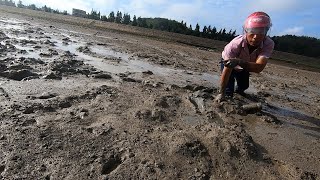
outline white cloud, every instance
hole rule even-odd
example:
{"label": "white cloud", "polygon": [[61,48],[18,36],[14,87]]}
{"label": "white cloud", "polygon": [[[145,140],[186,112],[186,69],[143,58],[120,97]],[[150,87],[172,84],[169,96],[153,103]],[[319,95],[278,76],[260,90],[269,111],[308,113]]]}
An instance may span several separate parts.
{"label": "white cloud", "polygon": [[160,15],[162,17],[164,17],[172,19],[179,21],[183,20],[188,21],[196,21],[196,20],[201,18],[202,15],[200,14],[204,11],[200,10],[202,9],[202,4],[196,2],[194,3],[180,3],[172,4],[165,9]]}
{"label": "white cloud", "polygon": [[105,7],[110,7],[110,8],[114,7],[116,0],[90,0],[86,1],[82,0],[74,0],[70,1],[62,0],[54,0],[56,1],[48,0],[24,0],[21,2],[25,5],[36,4],[37,7],[41,7],[45,5],[53,9],[66,10],[71,14],[72,8],[76,8],[84,10],[88,12],[91,12],[92,9],[97,10],[105,9]]}
{"label": "white cloud", "polygon": [[300,27],[302,26],[298,27],[294,27],[290,28],[284,30],[283,32],[279,33],[279,35],[302,35],[304,30],[304,27]]}
{"label": "white cloud", "polygon": [[132,16],[135,15],[143,17],[158,17],[159,15],[159,11],[169,3],[171,2],[168,0],[155,0],[151,1],[147,0],[130,0],[132,1],[128,1],[128,3],[123,3],[125,2],[121,1],[122,3],[121,4],[119,0],[119,6],[118,7],[120,11],[131,14]]}
{"label": "white cloud", "polygon": [[305,11],[307,8],[311,8],[318,5],[318,0],[310,0],[306,1],[298,0],[256,0],[253,2],[248,2],[246,6],[248,7],[250,11],[257,11],[276,12],[283,12],[290,11],[292,12],[297,11],[295,12]]}

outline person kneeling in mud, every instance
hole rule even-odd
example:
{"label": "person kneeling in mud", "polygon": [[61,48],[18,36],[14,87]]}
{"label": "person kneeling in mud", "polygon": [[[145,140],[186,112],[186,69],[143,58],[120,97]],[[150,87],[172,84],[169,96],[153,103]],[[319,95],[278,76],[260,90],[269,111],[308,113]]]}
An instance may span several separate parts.
{"label": "person kneeling in mud", "polygon": [[260,73],[265,67],[274,47],[274,42],[267,35],[268,31],[271,26],[271,20],[268,14],[261,12],[255,12],[250,15],[246,18],[243,28],[245,33],[236,37],[228,44],[225,47],[222,53],[221,68],[220,90],[218,94],[215,99],[216,102],[220,102],[224,100],[226,95],[232,97],[234,92],[235,80],[237,81],[237,86],[235,92],[241,95],[244,95],[244,91],[249,88],[249,78],[250,72]]}

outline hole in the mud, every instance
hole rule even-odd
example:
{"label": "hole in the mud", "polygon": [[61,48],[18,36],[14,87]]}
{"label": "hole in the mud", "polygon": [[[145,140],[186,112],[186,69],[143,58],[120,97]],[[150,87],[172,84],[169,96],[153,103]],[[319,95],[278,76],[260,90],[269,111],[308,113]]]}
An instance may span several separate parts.
{"label": "hole in the mud", "polygon": [[50,175],[47,175],[45,178],[45,180],[50,180],[50,178],[51,180]]}
{"label": "hole in the mud", "polygon": [[113,157],[112,157],[107,160],[107,162],[103,163],[101,173],[102,175],[106,175],[109,174],[117,168],[121,163],[121,159],[117,156]]}
{"label": "hole in the mud", "polygon": [[0,174],[5,170],[5,166],[1,165],[3,166],[0,166]]}
{"label": "hole in the mud", "polygon": [[93,133],[93,128],[87,128],[87,132],[92,133]]}
{"label": "hole in the mud", "polygon": [[184,145],[180,147],[179,152],[186,156],[197,157],[201,157],[206,156],[208,152],[206,148],[200,141],[196,140],[197,141],[188,142],[184,144]]}

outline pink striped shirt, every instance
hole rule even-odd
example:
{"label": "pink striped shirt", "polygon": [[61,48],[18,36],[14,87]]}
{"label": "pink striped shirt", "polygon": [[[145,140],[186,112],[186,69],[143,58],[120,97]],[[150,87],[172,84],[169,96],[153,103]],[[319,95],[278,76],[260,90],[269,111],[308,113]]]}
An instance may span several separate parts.
{"label": "pink striped shirt", "polygon": [[233,58],[239,58],[246,61],[252,62],[256,62],[256,61],[259,56],[263,56],[267,58],[271,58],[270,57],[274,48],[274,43],[272,39],[268,37],[266,37],[259,47],[250,54],[249,51],[247,43],[246,36],[244,35],[240,35],[236,37],[235,37],[231,42],[226,45],[223,52],[222,53],[222,58],[225,60]]}

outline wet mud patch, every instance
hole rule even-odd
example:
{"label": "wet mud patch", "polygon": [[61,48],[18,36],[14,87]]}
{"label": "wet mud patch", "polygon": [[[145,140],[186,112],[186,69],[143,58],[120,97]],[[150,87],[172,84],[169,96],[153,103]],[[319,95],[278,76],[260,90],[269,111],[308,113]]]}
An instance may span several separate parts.
{"label": "wet mud patch", "polygon": [[0,60],[0,66],[2,70],[1,73],[3,77],[8,77],[6,78],[17,80],[21,80],[24,78],[31,76],[37,76],[36,73],[40,71],[35,69],[44,64],[44,62],[35,60],[36,59],[22,58],[17,58],[19,59],[11,58],[6,58],[2,60]]}
{"label": "wet mud patch", "polygon": [[9,38],[7,37],[9,36],[5,36],[7,35],[0,30],[0,41],[2,41]]}
{"label": "wet mud patch", "polygon": [[177,113],[176,113],[179,108],[182,101],[181,97],[175,94],[171,95],[158,97],[154,97],[153,95],[148,99],[145,101],[146,107],[150,107],[150,109],[141,109],[136,111],[134,115],[134,117],[147,122],[170,123],[172,118],[173,119],[176,117]]}
{"label": "wet mud patch", "polygon": [[282,178],[289,179],[293,179],[310,180],[316,180],[318,177],[318,175],[311,172],[305,171],[297,167],[295,167],[291,164],[289,164],[278,160],[274,162],[277,166],[280,173],[282,177]]}
{"label": "wet mud patch", "polygon": [[63,60],[57,60],[49,64],[49,67],[51,71],[56,72],[54,73],[58,76],[63,76],[79,74],[88,75],[92,74],[92,72],[96,72],[96,69],[90,66],[85,66],[84,62],[72,59],[65,59]]}
{"label": "wet mud patch", "polygon": [[[199,140],[191,135],[180,133],[174,134],[170,137],[170,147],[168,153],[168,158],[172,158],[172,162],[173,166],[181,167],[185,173],[180,175],[181,177],[189,179],[210,179],[212,170],[214,163],[211,158],[208,151],[206,146]],[[188,166],[183,165],[188,163]]]}
{"label": "wet mud patch", "polygon": [[218,136],[213,139],[213,142],[219,150],[227,154],[228,156],[233,157],[249,159],[255,159],[259,157],[259,151],[251,136],[246,133],[246,131],[240,126],[234,125],[229,128],[221,129]]}
{"label": "wet mud patch", "polygon": [[31,72],[30,70],[24,69],[22,70],[11,70],[0,73],[0,76],[5,77],[9,79],[15,80],[18,81],[27,80],[35,78],[38,78],[39,76],[39,74]]}
{"label": "wet mud patch", "polygon": [[[104,96],[107,98],[114,98],[117,94],[117,89],[103,85],[103,86],[90,90],[83,94],[64,97],[57,94],[47,93],[37,96],[28,96],[27,99],[29,101],[24,101],[19,103],[15,103],[10,106],[10,111],[6,112],[8,113],[11,111],[12,113],[16,113],[20,112],[27,115],[28,114],[42,113],[51,112],[56,112],[63,109],[70,108],[73,106],[82,102],[94,100],[98,96]],[[89,111],[84,109],[77,112],[70,113],[75,116],[72,117],[83,119],[83,117],[88,116]]]}

